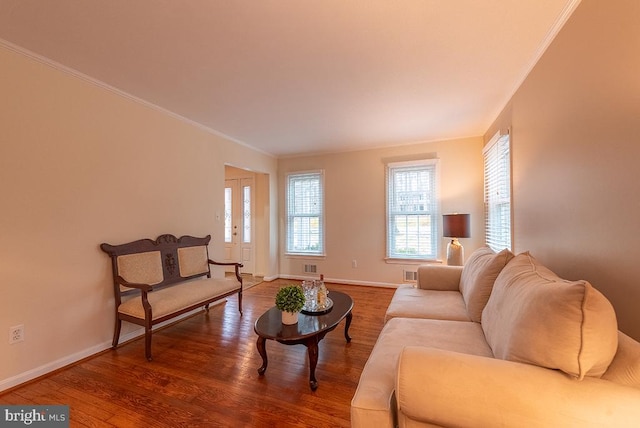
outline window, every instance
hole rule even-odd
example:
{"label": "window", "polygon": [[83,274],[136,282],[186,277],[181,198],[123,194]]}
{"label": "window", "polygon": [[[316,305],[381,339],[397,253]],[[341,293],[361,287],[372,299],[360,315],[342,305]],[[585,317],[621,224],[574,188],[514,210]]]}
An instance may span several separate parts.
{"label": "window", "polygon": [[310,172],[289,174],[286,181],[287,191],[287,228],[286,251],[289,254],[324,255],[324,231],[323,190],[324,184],[322,171]]}
{"label": "window", "polygon": [[499,251],[505,248],[511,249],[511,200],[510,157],[510,139],[508,134],[502,136],[498,133],[492,138],[483,151],[484,159],[484,194],[485,216],[485,232],[487,245],[495,251]]}
{"label": "window", "polygon": [[245,185],[243,188],[243,243],[251,243],[251,186]]}
{"label": "window", "polygon": [[229,187],[225,187],[224,220],[224,237],[225,243],[232,243],[232,189]]}
{"label": "window", "polygon": [[438,238],[436,169],[437,165],[437,160],[422,160],[418,161],[391,163],[387,164],[387,257],[391,259],[436,259]]}
{"label": "window", "polygon": [[234,236],[238,235],[237,230],[237,224],[241,223],[242,237],[242,243],[249,244],[252,242],[252,192],[253,182],[251,178],[243,178],[241,179],[229,179],[225,180],[224,199],[224,239],[226,244],[235,243]]}

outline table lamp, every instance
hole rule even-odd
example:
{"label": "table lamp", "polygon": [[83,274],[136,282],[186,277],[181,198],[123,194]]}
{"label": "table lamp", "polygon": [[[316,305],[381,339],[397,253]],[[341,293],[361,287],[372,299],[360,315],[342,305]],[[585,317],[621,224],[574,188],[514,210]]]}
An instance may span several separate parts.
{"label": "table lamp", "polygon": [[458,240],[458,238],[466,238],[470,237],[470,214],[459,214],[447,214],[443,215],[443,237],[447,237],[452,238],[451,242],[447,244],[447,264],[454,266],[462,266],[464,262],[464,251],[463,247]]}

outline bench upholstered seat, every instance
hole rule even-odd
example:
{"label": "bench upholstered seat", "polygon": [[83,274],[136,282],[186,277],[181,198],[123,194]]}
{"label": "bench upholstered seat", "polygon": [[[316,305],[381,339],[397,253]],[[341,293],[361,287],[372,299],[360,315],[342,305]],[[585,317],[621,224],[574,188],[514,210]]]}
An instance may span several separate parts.
{"label": "bench upholstered seat", "polygon": [[[201,279],[191,280],[181,284],[179,287],[166,287],[148,294],[148,299],[149,303],[153,309],[152,314],[152,320],[163,318],[171,314],[182,311],[192,306],[194,302],[199,302],[209,300],[212,296],[227,295],[237,291],[238,283],[235,278],[223,279]],[[141,299],[133,297],[121,303],[117,312],[133,317],[144,319],[145,314]]]}

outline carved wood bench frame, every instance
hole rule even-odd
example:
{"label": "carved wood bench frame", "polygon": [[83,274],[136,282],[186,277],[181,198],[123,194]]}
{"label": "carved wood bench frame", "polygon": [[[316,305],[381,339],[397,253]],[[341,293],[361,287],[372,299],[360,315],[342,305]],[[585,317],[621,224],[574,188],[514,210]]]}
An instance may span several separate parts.
{"label": "carved wood bench frame", "polygon": [[[242,316],[242,279],[239,270],[243,265],[239,263],[224,263],[211,260],[208,255],[208,245],[211,239],[211,235],[201,238],[189,236],[176,237],[170,234],[162,234],[155,240],[143,239],[119,245],[104,243],[99,247],[111,257],[115,303],[115,325],[112,349],[117,349],[123,320],[143,326],[145,330],[145,357],[151,362],[151,339],[153,326],[201,307],[208,311],[210,303],[224,298],[237,292],[239,311]],[[224,285],[219,292],[215,292],[186,303],[175,310],[154,319],[152,306],[149,300],[150,293],[159,293],[154,297],[160,296],[163,289],[189,283],[190,287],[202,285],[207,281],[214,282],[206,285],[215,287],[219,284]],[[211,279],[210,265],[234,266],[237,286],[231,284],[229,279]],[[132,299],[141,299],[143,314],[124,313],[121,309],[121,305],[128,300],[127,295]],[[131,302],[139,308],[138,302]]]}

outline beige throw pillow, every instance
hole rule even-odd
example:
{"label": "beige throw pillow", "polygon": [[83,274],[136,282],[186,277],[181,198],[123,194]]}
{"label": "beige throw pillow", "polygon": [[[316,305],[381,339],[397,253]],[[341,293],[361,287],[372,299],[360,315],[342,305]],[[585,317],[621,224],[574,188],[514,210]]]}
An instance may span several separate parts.
{"label": "beige throw pillow", "polygon": [[616,354],[618,336],[615,312],[609,301],[586,281],[565,281],[540,264],[527,252],[515,257],[502,271],[494,284],[493,291],[483,312],[482,325],[487,340],[496,358],[532,364],[552,369],[558,369],[580,380],[585,376],[601,377]]}
{"label": "beige throw pillow", "polygon": [[497,277],[504,267],[514,256],[507,248],[496,254],[490,247],[486,246],[473,252],[465,264],[462,271],[459,287],[466,305],[469,318],[473,321],[481,322],[482,312],[488,300]]}

